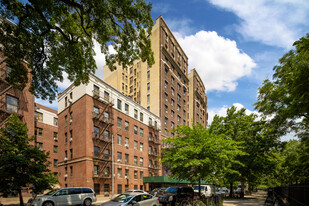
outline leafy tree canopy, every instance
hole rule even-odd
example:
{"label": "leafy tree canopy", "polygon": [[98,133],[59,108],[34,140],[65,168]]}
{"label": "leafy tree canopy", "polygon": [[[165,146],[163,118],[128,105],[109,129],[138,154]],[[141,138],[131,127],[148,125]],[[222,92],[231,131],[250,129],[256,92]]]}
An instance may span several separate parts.
{"label": "leafy tree canopy", "polygon": [[255,108],[266,116],[271,116],[272,118],[271,122],[274,128],[277,130],[278,134],[283,135],[292,130],[296,132],[300,136],[298,137],[308,138],[309,132],[309,56],[309,33],[304,37],[303,37],[294,43],[295,49],[288,52],[279,60],[280,65],[274,67],[274,74],[272,80],[266,79],[263,84],[259,89],[258,101],[255,104]]}
{"label": "leafy tree canopy", "polygon": [[[140,57],[142,61],[147,61],[150,66],[154,63],[154,59],[150,41],[147,37],[151,32],[153,21],[150,13],[152,5],[144,0],[108,0],[104,1],[98,0],[31,0],[27,1],[9,0],[0,0],[1,4],[0,10],[0,14],[3,18],[0,22],[0,41],[2,45],[1,52],[7,57],[6,62],[11,69],[11,73],[7,79],[9,83],[22,90],[28,81],[28,72],[23,61],[29,66],[32,76],[32,82],[30,90],[38,97],[51,100],[55,99],[57,88],[56,81],[63,81],[63,72],[68,73],[68,79],[78,85],[81,83],[87,83],[89,79],[89,73],[94,73],[96,69],[96,64],[93,56],[95,55],[93,41],[96,40],[101,46],[101,52],[105,54],[106,62],[110,69],[114,71],[116,63],[124,67]],[[115,54],[110,53],[108,48],[111,44],[117,53]],[[8,20],[16,23],[15,25]]]}
{"label": "leafy tree canopy", "polygon": [[165,139],[162,141],[168,145],[163,150],[161,159],[163,163],[170,166],[170,171],[175,178],[189,180],[192,182],[196,182],[202,179],[208,181],[212,181],[222,173],[231,164],[239,164],[239,162],[233,158],[237,155],[244,155],[239,149],[239,145],[235,141],[230,139],[223,135],[216,135],[212,134],[200,124],[198,125],[192,125],[192,129],[188,126],[179,126],[174,130],[176,134],[175,137]]}
{"label": "leafy tree canopy", "polygon": [[0,192],[2,195],[18,193],[20,196],[20,202],[23,206],[23,201],[21,195],[21,191],[22,187],[30,186],[35,193],[51,188],[51,185],[57,182],[56,177],[52,174],[48,168],[49,164],[48,159],[48,154],[29,144],[32,139],[27,136],[28,129],[25,123],[21,123],[17,115],[14,114],[9,117],[8,121],[5,125],[5,128],[0,129]]}

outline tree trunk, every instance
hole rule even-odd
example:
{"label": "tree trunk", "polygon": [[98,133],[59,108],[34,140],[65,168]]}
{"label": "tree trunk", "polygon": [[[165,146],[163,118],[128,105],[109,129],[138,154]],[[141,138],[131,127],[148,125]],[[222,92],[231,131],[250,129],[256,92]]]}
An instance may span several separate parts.
{"label": "tree trunk", "polygon": [[240,198],[243,198],[244,196],[244,178],[242,178],[241,185],[241,189]]}
{"label": "tree trunk", "polygon": [[200,199],[201,197],[201,185],[200,187],[201,183],[201,179],[199,177],[199,184],[198,182],[199,188],[199,194],[198,192]]}
{"label": "tree trunk", "polygon": [[230,192],[229,197],[233,197],[233,182],[230,182]]}
{"label": "tree trunk", "polygon": [[20,202],[20,206],[24,206],[23,199],[21,191],[21,189],[19,189],[18,192]]}

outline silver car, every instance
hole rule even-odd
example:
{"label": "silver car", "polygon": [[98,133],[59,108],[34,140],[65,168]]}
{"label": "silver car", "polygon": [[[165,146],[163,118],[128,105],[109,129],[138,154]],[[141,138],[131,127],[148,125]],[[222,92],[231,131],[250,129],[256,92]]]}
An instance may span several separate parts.
{"label": "silver car", "polygon": [[[73,188],[63,188],[58,190],[54,190],[49,192],[44,195],[36,197],[32,204],[34,206],[58,206],[77,205],[81,205],[90,206],[92,203],[97,201],[96,195],[94,191],[90,188],[85,188],[75,187]],[[29,199],[27,206],[31,204],[32,200],[33,199]]]}
{"label": "silver car", "polygon": [[125,206],[129,205],[140,206],[159,206],[158,198],[146,193],[134,192],[127,192],[117,196],[109,201],[102,204],[101,206]]}

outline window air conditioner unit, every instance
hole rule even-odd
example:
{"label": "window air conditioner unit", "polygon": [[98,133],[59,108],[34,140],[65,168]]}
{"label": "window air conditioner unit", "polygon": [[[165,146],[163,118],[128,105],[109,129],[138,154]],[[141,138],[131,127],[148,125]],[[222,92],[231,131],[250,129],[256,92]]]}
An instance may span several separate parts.
{"label": "window air conditioner unit", "polygon": [[74,140],[71,138],[68,140],[71,142]]}
{"label": "window air conditioner unit", "polygon": [[69,104],[73,104],[71,103],[73,102],[71,98],[67,98],[69,99],[67,100]]}
{"label": "window air conditioner unit", "polygon": [[54,141],[58,141],[58,138],[56,137],[54,137]]}
{"label": "window air conditioner unit", "polygon": [[117,162],[121,162],[120,158],[119,160],[118,158]]}
{"label": "window air conditioner unit", "polygon": [[66,178],[69,176],[66,174],[63,176]]}
{"label": "window air conditioner unit", "polygon": [[129,179],[128,176],[125,176],[125,179]]}
{"label": "window air conditioner unit", "polygon": [[72,123],[72,119],[70,119],[69,123],[70,121],[70,125]]}
{"label": "window air conditioner unit", "polygon": [[124,147],[129,148],[129,145],[127,144],[124,145],[126,146]]}
{"label": "window air conditioner unit", "polygon": [[67,161],[69,159],[66,157],[65,156],[64,161]]}

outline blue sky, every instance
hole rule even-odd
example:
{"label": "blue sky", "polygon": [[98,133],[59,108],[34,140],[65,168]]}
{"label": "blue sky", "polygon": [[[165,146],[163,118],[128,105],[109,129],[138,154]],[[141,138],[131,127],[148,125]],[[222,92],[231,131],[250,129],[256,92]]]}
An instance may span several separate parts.
{"label": "blue sky", "polygon": [[[211,121],[215,114],[224,115],[227,108],[233,105],[247,108],[249,112],[255,112],[253,105],[256,100],[258,88],[265,78],[271,78],[273,73],[273,67],[278,64],[278,60],[283,54],[292,49],[292,43],[309,32],[309,0],[189,0],[153,0],[152,16],[154,21],[158,16],[162,15],[189,58],[189,70],[195,68],[199,73],[207,89],[209,120]],[[95,48],[97,54],[96,59],[98,67],[97,76],[102,77],[102,68],[105,64],[104,57],[99,51],[98,44]],[[60,89],[66,88],[70,83],[66,80],[58,85]],[[57,107],[56,103],[52,103],[51,107]],[[46,103],[36,100],[41,103]]]}

